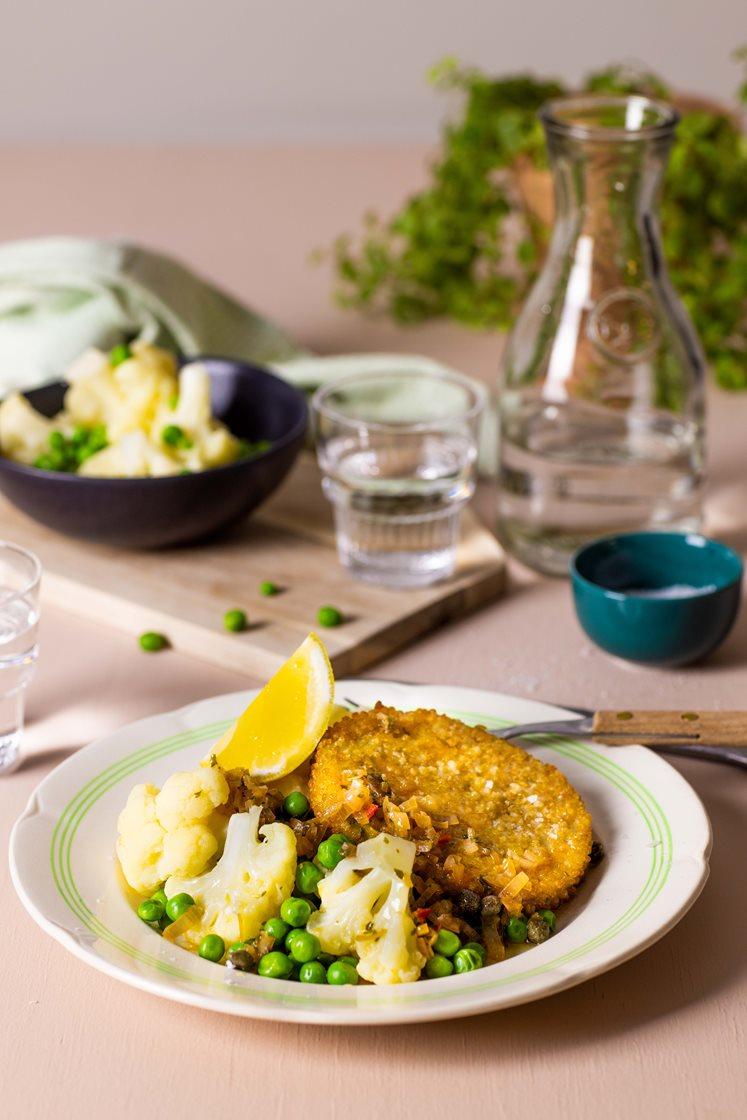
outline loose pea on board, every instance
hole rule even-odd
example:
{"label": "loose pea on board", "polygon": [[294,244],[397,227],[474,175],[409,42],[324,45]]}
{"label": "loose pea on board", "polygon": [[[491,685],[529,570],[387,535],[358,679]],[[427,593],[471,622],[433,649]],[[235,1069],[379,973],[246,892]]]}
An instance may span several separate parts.
{"label": "loose pea on board", "polygon": [[317,621],[319,625],[327,628],[336,627],[342,624],[343,620],[342,612],[336,607],[330,605],[326,605],[319,608],[317,615]]}
{"label": "loose pea on board", "polygon": [[138,640],[141,649],[146,652],[158,652],[168,647],[168,640],[165,635],[157,632],[150,631],[141,634]]}
{"label": "loose pea on board", "polygon": [[226,612],[223,620],[225,629],[231,632],[240,632],[246,630],[248,623],[246,613],[240,609],[231,609]]}

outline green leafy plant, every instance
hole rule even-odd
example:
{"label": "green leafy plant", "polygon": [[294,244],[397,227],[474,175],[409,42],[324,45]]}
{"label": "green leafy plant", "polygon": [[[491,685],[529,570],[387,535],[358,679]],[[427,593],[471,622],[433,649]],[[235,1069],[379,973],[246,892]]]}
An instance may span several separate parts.
{"label": "green leafy plant", "polygon": [[[496,79],[447,59],[431,70],[430,81],[440,90],[457,91],[464,101],[461,118],[443,127],[441,151],[430,167],[431,179],[425,189],[407,199],[400,211],[387,220],[368,213],[359,236],[343,235],[334,243],[335,297],[345,307],[382,312],[405,325],[443,316],[477,328],[509,328],[541,261],[549,233],[546,223],[518,197],[513,180],[518,167],[546,168],[545,143],[536,111],[544,101],[568,92],[560,82],[523,76]],[[666,176],[661,209],[663,239],[671,277],[694,322],[719,383],[728,388],[747,388],[747,142],[735,115],[708,105],[683,108]],[[583,89],[603,93],[640,93],[670,99],[673,94],[658,76],[617,66],[588,75]],[[519,240],[507,236],[506,218],[519,211],[524,232]],[[747,64],[747,47],[735,56]],[[739,96],[747,103],[747,81]]]}

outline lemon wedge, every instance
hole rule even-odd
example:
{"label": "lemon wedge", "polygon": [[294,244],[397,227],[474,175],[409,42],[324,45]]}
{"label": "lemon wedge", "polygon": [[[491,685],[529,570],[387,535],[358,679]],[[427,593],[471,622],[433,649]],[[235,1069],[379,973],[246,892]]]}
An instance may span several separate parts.
{"label": "lemon wedge", "polygon": [[265,686],[234,725],[217,744],[213,753],[223,770],[246,769],[254,776],[269,779],[279,778],[293,771],[312,753],[328,726],[334,706],[334,676],[325,647],[316,634],[311,633]]}

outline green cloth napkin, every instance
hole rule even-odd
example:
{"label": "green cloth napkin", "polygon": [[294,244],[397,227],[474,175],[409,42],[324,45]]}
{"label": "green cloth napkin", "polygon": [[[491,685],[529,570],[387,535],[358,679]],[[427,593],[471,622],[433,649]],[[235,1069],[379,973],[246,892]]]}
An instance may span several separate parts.
{"label": "green cloth napkin", "polygon": [[59,378],[70,363],[89,345],[107,349],[126,339],[136,338],[177,349],[189,357],[198,353],[220,353],[265,362],[286,360],[304,351],[279,329],[170,258],[127,242],[56,237],[13,242],[0,246],[0,393],[15,388],[28,388]]}
{"label": "green cloth napkin", "polygon": [[[0,396],[14,389],[27,389],[60,378],[73,360],[90,345],[106,350],[123,341],[135,338],[176,349],[188,357],[198,354],[221,354],[264,364],[306,392],[343,374],[400,370],[426,371],[446,369],[439,362],[411,355],[385,354],[356,354],[328,358],[312,356],[273,323],[253,312],[173,259],[126,241],[54,237],[11,242],[0,246]],[[482,470],[490,469],[495,456],[493,435],[484,432],[480,457]]]}

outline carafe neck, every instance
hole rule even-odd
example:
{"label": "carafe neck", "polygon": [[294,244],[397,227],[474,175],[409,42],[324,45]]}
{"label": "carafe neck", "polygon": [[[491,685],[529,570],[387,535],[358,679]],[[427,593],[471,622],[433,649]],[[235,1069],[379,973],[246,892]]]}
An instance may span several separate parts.
{"label": "carafe neck", "polygon": [[556,236],[564,241],[587,234],[604,250],[607,266],[637,271],[637,263],[658,239],[657,215],[659,192],[677,119],[676,110],[640,97],[623,98],[575,98],[548,104],[541,114],[546,133],[555,188]]}

